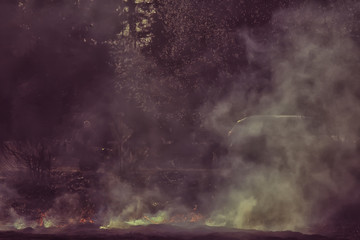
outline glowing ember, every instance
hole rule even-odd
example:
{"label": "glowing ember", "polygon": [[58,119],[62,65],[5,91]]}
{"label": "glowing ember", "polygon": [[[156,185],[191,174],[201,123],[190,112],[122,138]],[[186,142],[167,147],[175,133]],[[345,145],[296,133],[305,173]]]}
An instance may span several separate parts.
{"label": "glowing ember", "polygon": [[83,224],[88,223],[94,223],[94,222],[91,218],[87,217],[89,218],[81,218],[79,222]]}
{"label": "glowing ember", "polygon": [[40,219],[39,217],[38,223],[40,227],[44,226],[44,223],[45,213],[42,213],[41,211],[40,215]]}

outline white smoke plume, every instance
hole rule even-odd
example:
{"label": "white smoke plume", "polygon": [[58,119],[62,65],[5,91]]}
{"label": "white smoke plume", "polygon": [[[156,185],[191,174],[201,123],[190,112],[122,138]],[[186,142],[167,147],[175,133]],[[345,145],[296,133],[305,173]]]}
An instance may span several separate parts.
{"label": "white smoke plume", "polygon": [[[276,12],[272,19],[269,36],[270,41],[262,45],[257,43],[248,33],[241,31],[241,36],[249,45],[247,50],[253,61],[260,63],[271,71],[271,89],[265,93],[254,93],[246,98],[241,90],[232,92],[228,98],[217,105],[206,123],[218,132],[233,127],[224,123],[225,116],[230,116],[232,107],[238,101],[248,101],[239,114],[239,120],[245,115],[274,115],[285,114],[304,116],[319,124],[315,127],[311,128],[306,124],[307,120],[300,120],[295,129],[285,121],[278,124],[267,123],[272,127],[264,128],[262,134],[266,135],[264,142],[248,143],[249,135],[259,124],[274,121],[271,117],[265,118],[258,122],[250,118],[241,123],[246,130],[233,136],[240,144],[241,151],[252,151],[256,156],[230,154],[224,161],[234,170],[228,172],[229,186],[218,193],[216,205],[208,224],[267,230],[300,230],[305,231],[317,224],[329,224],[335,218],[342,223],[356,221],[358,214],[343,215],[352,207],[358,208],[358,196],[355,192],[359,185],[358,170],[360,115],[360,81],[358,24],[359,4],[347,1],[328,8],[313,4],[308,4],[296,9]],[[243,80],[255,81],[256,72],[239,77],[239,86]],[[273,149],[278,149],[282,155],[275,154]]]}

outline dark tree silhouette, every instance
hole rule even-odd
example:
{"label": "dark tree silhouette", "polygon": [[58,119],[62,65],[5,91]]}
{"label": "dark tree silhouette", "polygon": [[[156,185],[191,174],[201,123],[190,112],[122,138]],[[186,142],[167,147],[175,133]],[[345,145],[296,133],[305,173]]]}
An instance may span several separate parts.
{"label": "dark tree silhouette", "polygon": [[53,155],[51,150],[48,142],[32,142],[28,141],[24,142],[16,141],[8,141],[3,144],[2,148],[3,156],[9,159],[15,159],[17,163],[21,166],[25,167],[29,173],[33,182],[37,184],[45,182],[49,180],[52,163]]}

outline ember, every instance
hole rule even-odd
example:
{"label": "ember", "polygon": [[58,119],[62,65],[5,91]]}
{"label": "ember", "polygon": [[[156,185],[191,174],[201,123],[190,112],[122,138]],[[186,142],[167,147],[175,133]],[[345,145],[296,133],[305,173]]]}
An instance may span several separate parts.
{"label": "ember", "polygon": [[41,227],[45,225],[44,224],[45,213],[40,213],[40,217],[38,221],[38,225]]}
{"label": "ember", "polygon": [[94,223],[94,221],[92,219],[88,218],[81,218],[79,222],[84,224],[85,223]]}

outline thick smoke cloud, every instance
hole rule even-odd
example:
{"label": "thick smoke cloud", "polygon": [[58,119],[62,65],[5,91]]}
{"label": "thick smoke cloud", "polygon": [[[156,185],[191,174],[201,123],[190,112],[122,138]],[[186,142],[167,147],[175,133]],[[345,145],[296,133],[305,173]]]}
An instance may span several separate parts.
{"label": "thick smoke cloud", "polygon": [[[225,119],[235,100],[241,101],[248,100],[244,111],[254,115],[293,115],[306,116],[292,126],[288,120],[274,119],[267,117],[249,118],[237,125],[247,130],[234,130],[233,141],[238,142],[239,151],[249,151],[257,156],[231,155],[225,160],[236,170],[228,172],[231,186],[218,193],[217,209],[210,220],[211,224],[232,226],[242,228],[253,228],[269,230],[282,230],[289,229],[306,231],[318,224],[329,224],[337,221],[343,224],[358,221],[358,214],[353,210],[358,209],[358,197],[356,193],[359,186],[358,170],[359,114],[359,48],[358,29],[356,16],[359,12],[359,5],[347,2],[331,9],[323,8],[315,4],[306,5],[300,8],[274,13],[271,24],[271,41],[264,45],[256,45],[256,38],[248,40],[247,50],[253,61],[264,63],[264,59],[269,59],[271,75],[271,89],[268,93],[257,96],[254,102],[251,97],[245,100],[243,94],[237,91],[233,92],[228,99],[220,103],[215,109],[208,124],[221,131],[230,126],[216,120]],[[269,125],[257,133],[265,135],[265,142],[248,142],[252,133],[265,124]],[[306,122],[317,122],[317,126],[310,127]],[[249,35],[239,32],[243,38],[250,39]],[[274,148],[281,152],[280,156],[273,152]],[[244,77],[252,78],[256,74],[252,73]]]}
{"label": "thick smoke cloud", "polygon": [[[209,43],[208,48],[221,45],[220,49],[192,49],[199,56],[174,63],[184,65],[173,73],[123,39],[110,39],[123,30],[114,23],[120,20],[105,17],[124,7],[116,3],[107,5],[100,1],[73,1],[82,6],[61,2],[41,5],[38,1],[28,1],[26,15],[29,19],[29,26],[23,25],[8,38],[14,40],[10,46],[13,51],[9,71],[2,70],[10,80],[0,84],[11,92],[0,96],[9,99],[1,117],[0,128],[6,130],[0,139],[11,140],[42,139],[54,148],[53,168],[59,176],[45,188],[40,184],[28,185],[30,177],[16,173],[0,187],[0,210],[4,210],[0,217],[7,229],[33,227],[61,227],[82,223],[90,223],[103,228],[121,228],[137,225],[164,223],[201,224],[267,230],[294,230],[307,231],[319,224],[358,221],[359,197],[356,190],[359,185],[359,110],[359,31],[357,23],[360,6],[351,2],[324,7],[316,4],[306,4],[299,8],[276,11],[270,23],[257,27],[243,27],[231,34],[215,31],[217,39]],[[244,60],[233,69],[242,68],[237,72],[230,68],[214,70],[226,54],[221,52],[223,39],[243,50],[235,55]],[[191,49],[188,35],[182,39],[179,33],[179,50],[173,42],[167,46],[180,56],[183,50]],[[252,115],[264,115],[257,119],[248,118],[237,125],[241,128],[226,136],[236,120]],[[306,117],[290,120],[273,118],[265,115],[299,115]],[[252,143],[251,138],[263,125],[268,125],[260,131],[263,138]],[[5,5],[10,9],[17,9],[19,15],[23,16],[17,5]],[[213,83],[205,82],[211,74],[217,75]],[[16,160],[3,158],[3,162],[8,164]],[[20,212],[31,207],[35,210],[30,213]],[[15,26],[19,20],[15,17],[10,21]],[[24,43],[24,34],[33,41]],[[30,200],[21,200],[26,193]]]}

